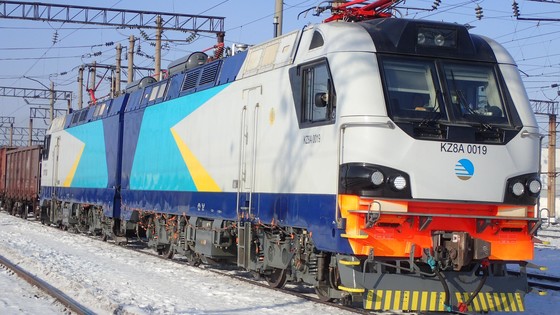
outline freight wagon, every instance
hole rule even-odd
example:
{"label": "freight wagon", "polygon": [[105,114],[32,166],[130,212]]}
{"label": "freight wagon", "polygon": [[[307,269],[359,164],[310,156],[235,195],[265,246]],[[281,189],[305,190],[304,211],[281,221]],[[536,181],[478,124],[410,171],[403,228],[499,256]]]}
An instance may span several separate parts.
{"label": "freight wagon", "polygon": [[3,189],[3,203],[4,209],[14,215],[18,215],[25,218],[31,213],[37,217],[38,213],[38,202],[40,179],[40,162],[41,146],[30,146],[14,149],[3,149],[0,151],[1,165],[1,176],[2,182],[0,185]]}

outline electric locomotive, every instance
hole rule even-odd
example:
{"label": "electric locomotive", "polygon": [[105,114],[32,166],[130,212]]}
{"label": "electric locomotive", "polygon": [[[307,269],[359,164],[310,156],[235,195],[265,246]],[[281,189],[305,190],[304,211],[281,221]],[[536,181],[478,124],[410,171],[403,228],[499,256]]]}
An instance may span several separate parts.
{"label": "electric locomotive", "polygon": [[[514,61],[504,48],[489,38],[471,34],[465,26],[439,22],[390,18],[384,10],[391,1],[378,1],[356,10],[341,6],[337,12],[351,21],[311,25],[225,58],[210,60],[201,52],[172,64],[167,78],[158,82],[148,78],[129,87],[124,95],[55,120],[46,137],[41,200],[49,220],[121,240],[137,236],[147,238],[151,246],[166,257],[181,253],[194,263],[219,262],[236,264],[267,280],[271,286],[282,287],[287,281],[312,284],[320,298],[362,303],[365,309],[419,311],[524,311],[523,299],[528,290],[526,275],[509,276],[506,265],[515,264],[523,271],[533,257],[533,235],[539,224],[533,212],[541,187],[538,177],[539,130]],[[377,18],[358,21],[366,15]]]}

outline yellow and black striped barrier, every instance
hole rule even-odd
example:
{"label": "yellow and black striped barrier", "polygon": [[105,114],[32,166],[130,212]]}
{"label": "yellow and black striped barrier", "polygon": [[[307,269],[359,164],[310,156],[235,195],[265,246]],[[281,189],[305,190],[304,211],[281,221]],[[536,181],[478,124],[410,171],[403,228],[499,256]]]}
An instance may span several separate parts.
{"label": "yellow and black striped barrier", "polygon": [[[417,311],[445,311],[445,293],[433,291],[415,291],[393,290],[369,290],[365,293],[364,300],[364,308],[374,310],[394,310]],[[490,292],[480,292],[472,301],[468,307],[468,311],[484,312],[482,311],[520,312],[524,312],[523,298],[522,294],[518,293]],[[451,297],[452,305],[457,306],[459,303],[467,301],[472,293],[466,293],[454,292]]]}

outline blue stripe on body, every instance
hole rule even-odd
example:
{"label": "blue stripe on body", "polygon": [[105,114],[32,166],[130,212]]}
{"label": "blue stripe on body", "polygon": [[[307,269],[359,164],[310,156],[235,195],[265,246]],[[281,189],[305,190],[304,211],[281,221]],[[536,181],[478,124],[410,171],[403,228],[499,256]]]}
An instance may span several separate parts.
{"label": "blue stripe on body", "polygon": [[[145,109],[139,133],[131,169],[128,187],[133,190],[168,191],[196,191],[196,187],[174,139],[170,129],[229,85],[225,84],[220,86],[151,106]],[[125,133],[124,142],[134,141],[134,134]],[[192,132],[199,132],[197,129]],[[127,184],[123,180],[123,185]]]}
{"label": "blue stripe on body", "polygon": [[[104,215],[110,217],[114,217],[115,213],[113,212],[114,206],[115,189],[109,188],[86,188],[62,187],[42,186],[41,189],[40,199],[42,203],[47,200],[51,200],[54,192],[56,196],[57,200],[73,203],[88,204],[103,207]],[[117,205],[117,207],[121,205]]]}
{"label": "blue stripe on body", "polygon": [[[344,230],[337,229],[335,221],[336,195],[296,194],[253,193],[253,213],[255,220],[266,223],[274,223],[281,226],[293,226],[307,229],[312,233],[315,244],[319,250],[347,253],[353,253],[347,240],[340,237]],[[134,210],[141,211],[155,211],[159,213],[194,216],[209,218],[231,220],[237,220],[236,206],[237,192],[221,192],[217,193],[203,192],[192,192],[133,190],[122,190],[122,219],[129,220]],[[247,204],[245,195],[241,194],[240,201],[242,205]]]}

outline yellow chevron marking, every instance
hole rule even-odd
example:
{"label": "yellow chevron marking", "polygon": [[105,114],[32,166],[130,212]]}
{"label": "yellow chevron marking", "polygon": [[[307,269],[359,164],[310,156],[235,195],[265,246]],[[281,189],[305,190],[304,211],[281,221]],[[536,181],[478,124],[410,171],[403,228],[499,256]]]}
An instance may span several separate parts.
{"label": "yellow chevron marking", "polygon": [[[462,296],[460,292],[455,292],[456,298],[458,303],[464,302],[463,301]],[[451,304],[451,301],[450,302]]]}
{"label": "yellow chevron marking", "polygon": [[515,298],[517,302],[518,310],[519,312],[523,312],[525,311],[522,297],[520,293],[515,293]]}
{"label": "yellow chevron marking", "polygon": [[397,309],[395,310],[401,309],[400,307],[401,291],[399,290],[397,291],[395,291],[395,296],[393,305],[393,309]]}
{"label": "yellow chevron marking", "polygon": [[504,307],[504,311],[508,312],[511,311],[510,308],[509,301],[508,301],[506,293],[500,293],[500,297],[501,303]]}
{"label": "yellow chevron marking", "polygon": [[418,304],[419,292],[417,291],[413,291],[412,296],[412,305],[410,307],[411,310],[418,310]]}
{"label": "yellow chevron marking", "polygon": [[444,311],[445,309],[445,292],[440,292],[439,295],[438,311]]}
{"label": "yellow chevron marking", "polygon": [[485,311],[489,310],[489,309],[486,303],[485,295],[484,293],[480,293],[477,295],[477,299],[480,303],[481,307],[481,309]]}
{"label": "yellow chevron marking", "polygon": [[383,290],[377,290],[377,294],[375,296],[375,310],[380,310],[381,308],[381,304],[383,297]]}
{"label": "yellow chevron marking", "polygon": [[477,296],[475,296],[472,302],[472,303],[474,310],[478,312],[482,311],[482,309],[480,307],[479,302],[480,294],[477,294]]}
{"label": "yellow chevron marking", "polygon": [[[464,292],[463,295],[465,304],[468,300],[469,300],[470,296],[472,293],[469,294],[468,292]],[[472,301],[470,305],[469,303],[467,310],[469,311],[473,311],[472,306]]]}
{"label": "yellow chevron marking", "polygon": [[429,293],[430,292],[424,291],[422,293],[420,303],[421,301],[420,310],[423,311],[427,310],[428,297]]}
{"label": "yellow chevron marking", "polygon": [[84,144],[72,166],[72,167],[69,173],[65,179],[62,186],[65,187],[70,187],[76,172],[78,166],[82,155],[85,148],[85,144]]}
{"label": "yellow chevron marking", "polygon": [[409,303],[410,295],[410,291],[404,291],[403,293],[402,306],[402,310],[409,310]]}
{"label": "yellow chevron marking", "polygon": [[509,304],[512,312],[517,312],[516,302],[514,296],[514,294],[510,292],[508,292],[507,295]]}
{"label": "yellow chevron marking", "polygon": [[178,135],[172,127],[171,132],[175,140],[183,158],[198,191],[217,192],[221,191],[221,189],[204,168],[202,165],[191,151]]}
{"label": "yellow chevron marking", "polygon": [[374,290],[368,290],[368,294],[367,295],[365,309],[372,309],[372,301],[374,293]]}
{"label": "yellow chevron marking", "polygon": [[438,292],[430,292],[430,299],[429,310],[437,310],[436,305],[437,307],[438,297]]}
{"label": "yellow chevron marking", "polygon": [[496,308],[494,304],[494,299],[493,301],[492,293],[488,292],[485,295],[486,299],[488,303],[489,310],[494,311],[496,310]]}
{"label": "yellow chevron marking", "polygon": [[500,298],[498,293],[496,292],[494,293],[493,294],[493,299],[496,307],[498,311],[503,311],[502,306],[500,302]]}
{"label": "yellow chevron marking", "polygon": [[386,293],[385,298],[384,305],[383,309],[387,310],[391,309],[391,304],[392,290],[387,290]]}

